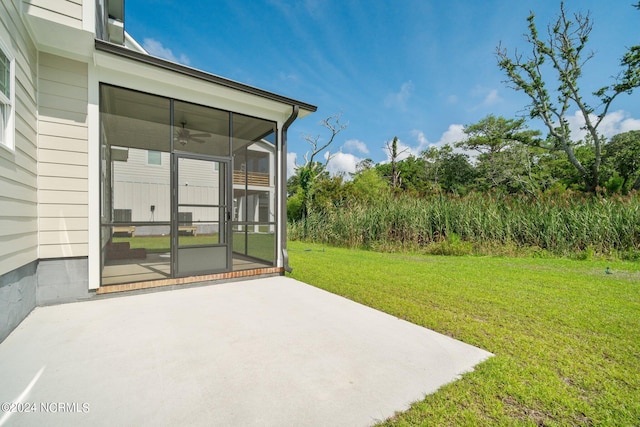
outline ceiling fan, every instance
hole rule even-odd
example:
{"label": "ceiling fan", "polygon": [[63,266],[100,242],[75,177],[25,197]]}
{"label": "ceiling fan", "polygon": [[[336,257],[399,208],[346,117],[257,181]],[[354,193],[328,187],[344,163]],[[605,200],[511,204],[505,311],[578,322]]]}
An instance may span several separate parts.
{"label": "ceiling fan", "polygon": [[198,138],[207,138],[212,135],[208,133],[193,133],[188,129],[184,126],[188,123],[184,119],[181,123],[182,127],[180,128],[176,128],[175,133],[175,140],[183,146],[192,141],[200,143],[205,143],[205,141]]}

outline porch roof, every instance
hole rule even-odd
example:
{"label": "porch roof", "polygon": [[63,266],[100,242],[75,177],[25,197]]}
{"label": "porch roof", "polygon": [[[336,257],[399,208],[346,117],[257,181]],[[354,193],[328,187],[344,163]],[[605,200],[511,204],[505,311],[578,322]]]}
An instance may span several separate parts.
{"label": "porch roof", "polygon": [[289,106],[297,105],[300,110],[299,117],[303,117],[318,110],[316,106],[300,101],[232,80],[203,71],[154,56],[136,51],[119,45],[98,39],[95,39],[95,47],[96,51],[106,52],[117,56],[177,73],[221,86],[230,89],[235,90]]}

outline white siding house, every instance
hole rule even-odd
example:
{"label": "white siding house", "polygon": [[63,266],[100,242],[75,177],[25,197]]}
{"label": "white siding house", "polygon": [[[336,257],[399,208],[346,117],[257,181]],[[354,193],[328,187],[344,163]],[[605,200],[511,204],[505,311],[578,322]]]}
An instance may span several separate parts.
{"label": "white siding house", "polygon": [[[37,72],[38,50],[21,20],[21,2],[3,0],[0,4],[0,50],[4,58],[8,59],[9,82],[7,88],[8,102],[3,105],[0,151],[0,341],[8,334],[35,305],[36,301],[35,279],[38,255],[37,130]],[[5,64],[2,75],[7,70]]]}
{"label": "white siding house", "polygon": [[38,180],[39,258],[79,257],[88,255],[88,126],[87,122],[88,110],[88,64],[42,52],[39,56],[39,67]]}
{"label": "white siding house", "polygon": [[315,106],[151,56],[125,32],[124,0],[0,0],[0,342],[6,337],[35,306],[90,298],[97,294],[265,274],[282,274],[287,267],[286,240],[286,135],[292,121],[316,111]]}

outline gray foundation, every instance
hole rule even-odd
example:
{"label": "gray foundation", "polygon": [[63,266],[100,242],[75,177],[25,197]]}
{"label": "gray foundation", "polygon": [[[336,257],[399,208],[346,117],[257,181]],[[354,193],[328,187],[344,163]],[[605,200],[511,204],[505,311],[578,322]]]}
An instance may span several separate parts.
{"label": "gray foundation", "polygon": [[81,300],[89,298],[94,294],[88,291],[88,258],[59,258],[61,259],[40,260],[37,271],[37,306],[56,304]]}
{"label": "gray foundation", "polygon": [[37,270],[38,262],[34,261],[15,270],[0,276],[0,342],[2,342],[10,333],[36,306],[37,281]]}
{"label": "gray foundation", "polygon": [[64,259],[36,260],[17,269],[0,276],[0,343],[4,340],[29,314],[36,306],[48,305],[76,301],[93,297],[94,293],[88,291],[88,258],[65,258]]}

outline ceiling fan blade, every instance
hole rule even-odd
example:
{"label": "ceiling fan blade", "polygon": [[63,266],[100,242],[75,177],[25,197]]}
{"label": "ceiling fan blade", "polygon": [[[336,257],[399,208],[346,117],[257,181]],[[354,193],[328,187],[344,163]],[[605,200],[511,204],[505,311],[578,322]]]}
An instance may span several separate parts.
{"label": "ceiling fan blade", "polygon": [[212,135],[208,133],[199,133],[197,134],[190,134],[191,139],[192,138],[196,138],[209,137]]}
{"label": "ceiling fan blade", "polygon": [[188,138],[192,141],[199,143],[201,143],[201,144],[206,142],[206,141],[191,137],[192,138]]}

